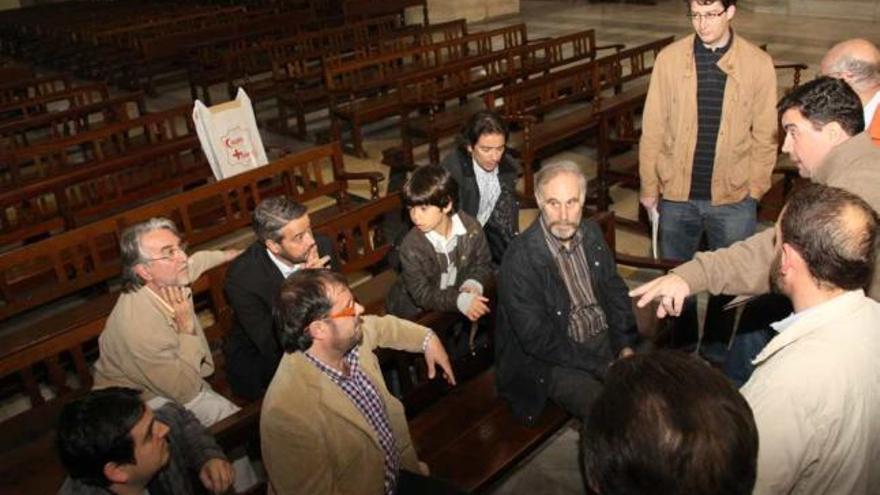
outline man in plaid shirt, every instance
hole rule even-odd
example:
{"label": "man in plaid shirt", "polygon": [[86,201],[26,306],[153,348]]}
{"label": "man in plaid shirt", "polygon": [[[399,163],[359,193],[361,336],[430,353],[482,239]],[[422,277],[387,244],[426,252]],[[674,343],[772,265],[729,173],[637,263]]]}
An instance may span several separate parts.
{"label": "man in plaid shirt", "polygon": [[280,341],[285,353],[264,398],[261,419],[262,451],[272,490],[280,494],[305,493],[316,494],[343,493],[384,494],[403,493],[408,480],[427,474],[427,467],[418,460],[410,436],[402,404],[390,394],[384,382],[378,361],[373,351],[377,347],[424,353],[430,379],[434,376],[438,365],[449,383],[454,385],[455,381],[449,359],[441,343],[428,328],[391,316],[361,316],[364,308],[355,300],[342,274],[327,270],[303,269],[290,276],[282,285],[277,311]]}

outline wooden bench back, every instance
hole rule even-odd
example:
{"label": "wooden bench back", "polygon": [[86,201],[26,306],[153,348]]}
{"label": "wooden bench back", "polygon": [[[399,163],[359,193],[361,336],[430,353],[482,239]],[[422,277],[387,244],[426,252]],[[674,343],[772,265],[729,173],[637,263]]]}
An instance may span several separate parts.
{"label": "wooden bench back", "polygon": [[355,97],[395,83],[395,79],[423,70],[435,68],[452,61],[498,51],[504,51],[523,45],[527,42],[526,28],[524,24],[517,24],[479,33],[475,33],[453,40],[380,55],[363,60],[343,61],[336,59],[325,59],[324,64],[326,89],[333,95]]}
{"label": "wooden bench back", "polygon": [[118,247],[119,234],[124,227],[157,216],[165,216],[176,222],[186,240],[195,247],[250,225],[252,209],[264,198],[284,194],[301,203],[323,196],[335,197],[339,205],[347,208],[350,203],[346,191],[342,155],[338,143],[332,143],[279,159],[259,168],[142,206],[17,249],[0,254],[0,318],[6,318],[26,310],[118,276],[120,269]]}
{"label": "wooden bench back", "polygon": [[521,55],[523,72],[527,74],[535,74],[585,60],[591,60],[595,58],[597,52],[595,30],[589,29],[553,38],[545,41],[527,45],[522,50]]}
{"label": "wooden bench back", "polygon": [[428,13],[427,0],[386,0],[381,2],[377,2],[372,0],[344,0],[342,5],[343,15],[347,22],[354,20],[358,20],[390,14],[394,14],[400,17],[405,24],[405,11],[410,8],[421,7],[422,20],[420,24],[427,25],[430,23]]}
{"label": "wooden bench back", "polygon": [[333,242],[334,254],[340,262],[342,273],[357,272],[379,266],[386,257],[392,248],[388,233],[384,231],[386,215],[399,215],[402,207],[400,192],[395,192],[381,198],[356,207],[327,221],[319,226],[315,230],[329,237]]}
{"label": "wooden bench back", "polygon": [[0,185],[19,187],[76,170],[81,171],[88,167],[108,160],[149,150],[153,146],[196,136],[191,116],[191,105],[187,104],[167,111],[150,113],[136,119],[119,122],[91,131],[81,133],[62,139],[12,150],[8,152],[8,174],[0,181]]}
{"label": "wooden bench back", "polygon": [[138,118],[146,114],[145,100],[142,91],[121,95],[90,103],[80,102],[64,110],[45,113],[18,120],[0,124],[0,137],[2,137],[2,146],[6,148],[21,148],[42,142],[55,140],[96,129],[108,124]]}
{"label": "wooden bench back", "polygon": [[64,74],[62,75],[56,75],[42,76],[29,79],[9,81],[0,83],[0,104],[4,104],[36,98],[67,90],[72,87],[70,75]]}
{"label": "wooden bench back", "polygon": [[66,89],[45,94],[38,95],[31,98],[24,98],[0,103],[0,119],[9,122],[28,118],[40,114],[96,103],[107,99],[109,95],[106,85],[102,83],[96,83]]}

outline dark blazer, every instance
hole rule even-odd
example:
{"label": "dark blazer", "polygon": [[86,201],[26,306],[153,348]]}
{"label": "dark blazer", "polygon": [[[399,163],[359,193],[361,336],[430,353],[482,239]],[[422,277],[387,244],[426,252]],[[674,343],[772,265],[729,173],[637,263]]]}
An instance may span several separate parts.
{"label": "dark blazer", "polygon": [[[493,263],[500,265],[504,252],[513,238],[518,232],[519,212],[515,186],[520,170],[519,163],[505,152],[499,165],[499,180],[502,190],[491,217],[483,228],[491,251]],[[440,165],[448,170],[458,185],[459,204],[458,209],[476,218],[479,207],[480,197],[471,155],[460,147],[456,147],[452,152],[443,159]]]}
{"label": "dark blazer", "polygon": [[[567,329],[570,312],[570,298],[537,219],[530,227],[511,242],[499,271],[499,286],[498,321],[496,331],[496,375],[499,394],[509,401],[515,415],[528,424],[538,418],[543,410],[548,394],[551,367],[555,366],[575,368],[589,372],[602,379],[608,362],[569,338]],[[606,315],[611,349],[615,357],[624,347],[635,345],[638,335],[627,287],[618,274],[613,256],[605,243],[598,225],[584,218],[580,227],[584,236],[582,245],[589,265],[593,289]]]}
{"label": "dark blazer", "polygon": [[[234,394],[252,400],[262,397],[275,372],[282,355],[282,351],[274,329],[273,306],[284,277],[268,255],[264,242],[258,240],[253,243],[241,254],[232,261],[228,270],[224,287],[226,296],[233,310],[232,328],[224,346],[228,382]],[[315,234],[319,256],[331,255],[330,267],[335,270],[340,269],[334,255],[330,238]]]}

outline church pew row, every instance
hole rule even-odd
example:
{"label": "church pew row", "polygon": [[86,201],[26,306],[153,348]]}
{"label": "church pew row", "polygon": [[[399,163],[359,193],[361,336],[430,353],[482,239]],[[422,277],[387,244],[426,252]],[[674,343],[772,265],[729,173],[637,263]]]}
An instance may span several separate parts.
{"label": "church pew row", "polygon": [[416,145],[427,142],[429,146],[428,155],[431,164],[439,164],[439,140],[456,134],[464,122],[475,112],[484,108],[480,99],[470,98],[500,85],[511,84],[518,80],[539,77],[574,63],[594,59],[600,50],[613,49],[619,51],[624,45],[596,46],[595,30],[589,29],[519,47],[489,61],[488,56],[485,62],[477,58],[471,58],[397,80],[396,92],[400,114],[400,129],[403,146],[383,151],[384,161],[410,168],[414,166],[413,149]]}
{"label": "church pew row", "polygon": [[[513,147],[520,150],[525,182],[525,198],[532,198],[534,191],[534,173],[541,160],[577,139],[581,139],[587,131],[598,129],[605,120],[617,117],[624,110],[634,112],[643,105],[647,94],[647,82],[657,53],[672,41],[673,37],[668,37],[540,77],[512,84],[484,95],[485,106],[500,113],[507,119],[521,126],[521,142],[514,141]],[[541,119],[554,111],[553,118]],[[601,136],[599,142],[600,150],[603,145]]]}
{"label": "church pew row", "polygon": [[48,95],[70,89],[72,86],[71,78],[65,74],[60,75],[54,75],[40,76],[29,79],[8,81],[0,82],[0,104],[7,104]]}
{"label": "church pew row", "polygon": [[125,226],[156,216],[167,216],[175,221],[190,244],[197,246],[230,234],[250,224],[252,209],[262,198],[284,194],[302,203],[328,196],[335,200],[333,205],[314,214],[317,219],[354,207],[347,190],[350,180],[368,180],[373,198],[378,196],[378,183],[382,177],[378,172],[353,173],[345,171],[339,144],[332,143],[281,158],[261,167],[221,181],[207,184],[109,217],[8,252],[0,253],[0,318],[7,318],[46,303],[91,287],[109,282],[119,274],[118,237]]}
{"label": "church pew row", "polygon": [[343,13],[346,22],[359,20],[391,14],[399,16],[405,24],[406,18],[406,10],[419,8],[421,16],[420,22],[424,25],[428,25],[429,23],[427,0],[386,0],[381,2],[377,2],[372,0],[344,0],[342,5]]}
{"label": "church pew row", "polygon": [[282,50],[272,46],[272,84],[278,89],[278,121],[282,132],[289,132],[288,119],[292,116],[296,118],[297,135],[303,137],[307,134],[305,114],[327,108],[330,100],[324,85],[324,60],[362,60],[388,53],[460,39],[468,35],[466,22],[463,18],[438,24],[409,26],[386,33],[373,35],[359,42],[349,43],[344,39],[339,43],[326,44],[322,46],[305,45],[293,50]]}
{"label": "church pew row", "polygon": [[145,98],[141,91],[102,99],[98,101],[68,103],[66,108],[30,116],[0,124],[0,145],[3,149],[20,148],[53,140],[96,129],[108,124],[141,117],[146,114]]}
{"label": "church pew row", "polygon": [[398,79],[442,66],[448,63],[491,53],[505,53],[510,50],[527,44],[528,40],[525,23],[508,26],[465,36],[457,39],[380,55],[363,60],[354,60],[340,63],[334,60],[324,60],[324,88],[328,94],[333,139],[341,141],[344,127],[350,128],[354,153],[364,157],[362,125],[400,114],[397,96],[393,91],[387,91],[394,88]]}
{"label": "church pew row", "polygon": [[[84,105],[106,100],[109,96],[107,86],[102,83],[94,83],[74,87],[64,86],[63,89],[50,91],[44,90],[35,95],[29,96],[25,95],[5,101],[0,102],[0,122],[5,123],[25,119],[52,111]],[[55,80],[55,85],[61,85],[59,81]]]}
{"label": "church pew row", "polygon": [[36,236],[46,236],[103,218],[125,209],[205,183],[211,175],[211,170],[202,152],[191,118],[191,108],[187,105],[166,111],[150,113],[134,119],[117,122],[62,138],[7,150],[6,170],[0,183],[5,189],[0,195],[0,206],[4,210],[0,219],[0,243],[8,248]]}

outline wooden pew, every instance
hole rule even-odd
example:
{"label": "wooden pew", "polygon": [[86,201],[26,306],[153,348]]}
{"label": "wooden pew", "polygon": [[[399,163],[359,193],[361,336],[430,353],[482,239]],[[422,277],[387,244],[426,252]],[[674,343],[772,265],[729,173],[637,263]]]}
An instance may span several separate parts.
{"label": "wooden pew", "polygon": [[[448,65],[435,70],[400,79],[397,85],[401,115],[401,127],[402,146],[400,150],[394,148],[384,151],[385,163],[400,165],[408,169],[414,166],[413,149],[416,144],[426,141],[429,145],[429,162],[435,165],[439,163],[439,140],[456,134],[468,117],[482,108],[481,101],[468,98],[473,94],[487,90],[499,84],[513,83],[516,78],[527,79],[581,61],[594,59],[599,50],[611,49],[620,50],[622,45],[596,46],[594,30],[590,29],[535,43],[530,43],[513,51],[511,60],[516,77],[499,77],[483,67],[483,73],[474,75],[460,74],[470,62]],[[449,105],[453,100],[458,100],[458,106]]]}
{"label": "wooden pew", "polygon": [[297,127],[297,135],[303,137],[307,134],[306,115],[311,112],[326,108],[329,104],[329,99],[323,83],[324,71],[323,59],[328,56],[343,58],[348,54],[351,59],[365,59],[383,54],[431,44],[438,42],[447,42],[467,36],[467,26],[464,18],[443,23],[424,26],[414,26],[371,37],[368,42],[332,51],[326,48],[308,49],[299,52],[287,53],[272,53],[273,78],[276,84],[286,81],[290,81],[278,96],[279,124],[282,132],[289,132],[288,121],[290,115],[295,116]]}
{"label": "wooden pew", "polygon": [[[500,112],[509,120],[520,123],[523,128],[521,146],[513,146],[520,149],[525,181],[525,200],[533,198],[533,174],[541,159],[581,136],[588,131],[598,129],[606,112],[618,112],[619,107],[642,106],[647,93],[647,77],[651,72],[654,58],[661,49],[672,41],[670,37],[636,47],[581,65],[575,66],[534,79],[523,81],[486,94],[484,100],[487,108]],[[645,83],[621,92],[620,87],[642,78]],[[582,105],[567,113],[559,114],[560,109],[589,101],[587,109]],[[551,120],[541,122],[540,118],[551,112],[557,112]],[[609,91],[614,91],[613,95],[605,95]]]}
{"label": "wooden pew", "polygon": [[5,104],[45,96],[70,89],[72,85],[70,77],[66,74],[60,75],[41,76],[29,79],[8,81],[0,83],[0,104]]}
{"label": "wooden pew", "polygon": [[420,7],[422,16],[421,22],[424,26],[429,24],[427,0],[387,0],[382,2],[378,2],[370,0],[344,0],[342,7],[343,9],[343,15],[346,21],[357,20],[389,14],[394,14],[399,16],[404,24],[406,23],[406,9]]}
{"label": "wooden pew", "polygon": [[470,35],[454,40],[382,55],[372,58],[339,63],[325,58],[325,87],[329,94],[332,133],[335,140],[341,140],[343,124],[347,124],[351,131],[355,155],[364,156],[362,126],[400,113],[397,95],[387,90],[395,87],[397,79],[442,66],[452,61],[499,51],[505,51],[525,45],[528,41],[525,24],[518,24]]}
{"label": "wooden pew", "polygon": [[[196,246],[229,234],[250,225],[252,209],[262,198],[284,194],[302,203],[325,196],[335,198],[334,206],[313,214],[316,219],[350,209],[354,204],[347,192],[348,181],[369,180],[373,197],[378,197],[378,183],[382,175],[374,172],[352,173],[344,171],[342,156],[338,144],[332,143],[282,158],[262,167],[136,208],[5,253],[0,253],[0,318],[4,319],[40,305],[116,278],[119,272],[118,235],[124,227],[157,216],[165,216],[175,221],[190,244]],[[329,174],[322,167],[329,167]]]}
{"label": "wooden pew", "polygon": [[0,122],[10,122],[25,119],[41,114],[94,103],[106,100],[109,96],[108,89],[104,83],[96,83],[76,87],[33,97],[0,103]]}
{"label": "wooden pew", "polygon": [[227,90],[230,99],[234,98],[239,86],[245,89],[255,106],[260,102],[275,99],[289,91],[293,83],[299,83],[300,73],[286,73],[283,69],[284,60],[304,60],[310,63],[317,63],[320,68],[320,59],[326,54],[350,52],[357,46],[368,46],[370,38],[392,32],[399,28],[399,19],[395,16],[385,16],[340,26],[304,31],[294,36],[229,50],[222,54],[220,62],[222,67],[222,79],[226,82]]}
{"label": "wooden pew", "polygon": [[73,135],[78,133],[97,129],[104,125],[140,117],[146,114],[146,107],[143,93],[137,92],[113,97],[96,102],[79,102],[63,110],[49,112],[3,123],[0,123],[1,148],[20,148]]}

